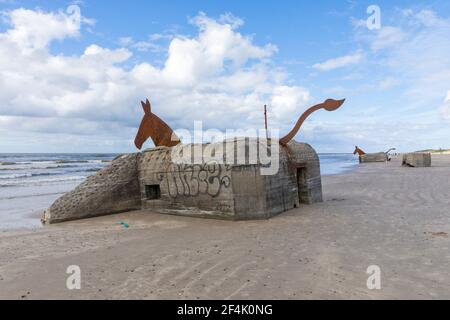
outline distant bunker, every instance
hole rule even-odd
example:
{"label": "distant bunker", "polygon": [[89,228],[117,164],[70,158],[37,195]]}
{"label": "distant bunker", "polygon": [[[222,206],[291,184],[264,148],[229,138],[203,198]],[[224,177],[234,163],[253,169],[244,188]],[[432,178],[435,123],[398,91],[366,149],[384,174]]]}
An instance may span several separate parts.
{"label": "distant bunker", "polygon": [[423,153],[417,152],[415,153],[408,153],[403,155],[402,166],[409,167],[431,167],[431,154],[429,153]]}
{"label": "distant bunker", "polygon": [[[158,147],[116,158],[108,167],[89,177],[75,189],[56,200],[44,213],[42,220],[47,224],[143,209],[164,214],[235,220],[266,219],[283,212],[298,207],[301,203],[310,204],[322,201],[322,189],[319,157],[310,145],[293,141],[282,147],[277,141],[268,142],[254,138],[238,138],[225,143],[205,144],[185,144],[172,147]],[[209,161],[193,159],[199,151],[207,153],[222,161]],[[186,155],[190,155],[192,161],[179,161],[186,160]]]}
{"label": "distant bunker", "polygon": [[371,153],[365,154],[359,157],[360,164],[361,163],[365,163],[382,162],[386,162],[388,159],[387,154],[383,152],[379,152],[381,153]]}

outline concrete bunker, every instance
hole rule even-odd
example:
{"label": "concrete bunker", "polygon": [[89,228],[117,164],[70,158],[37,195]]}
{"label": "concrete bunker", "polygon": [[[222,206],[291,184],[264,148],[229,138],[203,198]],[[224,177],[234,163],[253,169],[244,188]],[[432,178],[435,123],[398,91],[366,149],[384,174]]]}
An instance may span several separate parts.
{"label": "concrete bunker", "polygon": [[391,148],[386,152],[370,153],[366,153],[361,149],[357,146],[355,146],[355,151],[354,149],[353,155],[354,155],[358,154],[360,163],[382,162],[385,162],[390,161],[389,152],[393,150],[395,150],[395,148]]}
{"label": "concrete bunker", "polygon": [[402,166],[407,167],[431,167],[431,154],[429,153],[419,152],[416,152],[412,153],[408,153],[403,155],[402,162]]}
{"label": "concrete bunker", "polygon": [[[255,138],[239,138],[229,147],[221,148],[221,143],[197,145],[187,144],[174,147],[159,147],[148,149],[141,153],[136,153],[122,156],[113,161],[111,165],[90,177],[75,189],[55,201],[50,208],[46,210],[42,219],[44,223],[53,223],[141,209],[167,214],[235,220],[266,219],[285,211],[298,207],[302,204],[311,204],[322,201],[322,189],[319,157],[310,145],[293,141],[284,146],[275,141],[268,145]],[[199,148],[203,151],[207,151],[223,160],[222,162],[174,162],[174,154],[187,152],[190,148]],[[276,164],[278,171],[267,175],[261,174],[267,166],[262,164],[260,151],[256,162],[251,156],[252,150],[265,150],[269,155],[275,143],[279,148]]]}

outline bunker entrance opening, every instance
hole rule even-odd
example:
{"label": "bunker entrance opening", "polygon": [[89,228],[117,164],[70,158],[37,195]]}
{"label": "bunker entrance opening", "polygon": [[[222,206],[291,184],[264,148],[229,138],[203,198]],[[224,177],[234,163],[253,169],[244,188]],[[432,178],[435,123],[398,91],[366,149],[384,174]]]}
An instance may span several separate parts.
{"label": "bunker entrance opening", "polygon": [[310,200],[307,179],[307,169],[304,167],[298,167],[297,170],[297,183],[298,191],[299,203],[308,204],[310,203]]}
{"label": "bunker entrance opening", "polygon": [[160,187],[159,185],[146,185],[145,188],[146,196],[147,200],[156,200],[161,198],[161,194]]}

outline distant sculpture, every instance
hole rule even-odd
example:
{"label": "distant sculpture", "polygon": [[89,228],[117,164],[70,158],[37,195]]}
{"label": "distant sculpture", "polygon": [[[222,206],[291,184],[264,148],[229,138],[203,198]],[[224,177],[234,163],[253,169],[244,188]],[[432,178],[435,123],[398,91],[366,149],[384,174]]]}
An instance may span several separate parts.
{"label": "distant sculpture", "polygon": [[365,155],[366,153],[361,149],[357,146],[355,146],[355,151],[354,149],[353,155],[354,155],[358,154],[360,157]]}
{"label": "distant sculpture", "polygon": [[151,111],[151,105],[148,98],[145,103],[142,100],[141,102],[144,112],[144,116],[142,120],[137,134],[135,140],[135,146],[139,149],[141,149],[146,140],[151,137],[156,147],[163,146],[172,147],[178,145],[181,141],[170,127],[162,120]]}
{"label": "distant sculpture", "polygon": [[388,152],[392,150],[390,150],[387,152],[371,153],[367,154],[361,149],[357,146],[355,146],[355,151],[354,149],[353,155],[359,154],[359,161],[360,163],[371,162],[384,162],[392,160],[388,157]]}
{"label": "distant sculpture", "polygon": [[395,148],[390,148],[389,150],[384,153],[388,154],[392,151],[395,151],[397,149]]}
{"label": "distant sculpture", "polygon": [[[148,98],[145,103],[141,101],[142,106],[144,110],[144,116],[135,139],[135,144],[138,149],[141,149],[146,140],[151,137],[156,147],[163,146],[172,147],[181,143],[180,139],[176,135],[172,129],[162,120],[151,111],[151,105]],[[293,139],[300,129],[305,120],[314,112],[321,109],[324,109],[328,111],[332,111],[336,110],[343,105],[346,99],[340,100],[328,99],[324,102],[316,105],[304,112],[298,120],[295,126],[286,136],[282,137],[279,141],[281,145],[285,146]]]}
{"label": "distant sculpture", "polygon": [[298,132],[306,119],[314,112],[323,108],[328,111],[332,111],[336,110],[343,105],[346,99],[340,100],[327,99],[326,101],[320,104],[313,106],[303,113],[297,122],[294,128],[285,136],[279,140],[280,145],[286,146],[288,142],[292,140]]}

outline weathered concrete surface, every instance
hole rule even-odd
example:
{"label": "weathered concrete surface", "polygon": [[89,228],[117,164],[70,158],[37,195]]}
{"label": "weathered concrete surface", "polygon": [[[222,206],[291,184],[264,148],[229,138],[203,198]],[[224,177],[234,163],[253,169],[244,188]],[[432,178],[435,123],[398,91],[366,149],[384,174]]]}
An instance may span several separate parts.
{"label": "weathered concrete surface", "polygon": [[140,190],[138,181],[137,162],[139,154],[132,154],[119,157],[113,161],[111,165],[100,171],[96,174],[89,177],[74,190],[64,195],[53,203],[52,206],[45,211],[42,220],[44,223],[49,224],[72,220],[104,215],[139,209],[141,208]]}
{"label": "weathered concrete surface", "polygon": [[[285,147],[280,146],[279,157],[273,157],[275,173],[267,176],[262,174],[263,167],[260,157],[272,150],[264,142],[251,138],[236,138],[233,143],[198,144],[180,145],[172,148],[166,147],[159,147],[115,159],[110,167],[91,177],[76,189],[60,198],[45,212],[43,219],[47,224],[120,212],[132,209],[150,209],[155,212],[189,216],[228,219],[234,220],[265,219],[298,206],[302,203],[310,204],[322,201],[322,192],[319,157],[312,147],[307,144],[292,141]],[[178,155],[200,155],[200,160],[184,162],[179,161]],[[211,162],[209,157],[201,158],[207,153],[214,154],[219,162]],[[278,146],[278,141],[272,142]],[[251,154],[257,156],[252,159]]]}
{"label": "weathered concrete surface", "polygon": [[388,159],[386,153],[382,152],[379,153],[369,153],[359,157],[360,163],[381,162],[386,162]]}
{"label": "weathered concrete surface", "polygon": [[[233,144],[225,146],[218,143],[210,145],[183,145],[177,146],[180,154],[194,154],[193,148],[199,148],[204,152],[214,150],[223,156],[222,161],[229,164],[176,164],[171,157],[173,149],[167,148],[149,149],[143,153],[139,163],[139,178],[143,208],[159,212],[180,215],[238,220],[259,219],[266,219],[280,213],[297,207],[302,203],[310,204],[322,201],[322,192],[319,157],[312,147],[306,144],[291,141],[287,147],[280,147],[276,174],[265,176],[261,174],[260,158],[255,164],[249,159],[250,149],[254,150],[256,154],[259,149],[268,147],[255,139],[244,139],[240,138],[235,140]],[[148,199],[145,190],[147,186],[159,186],[161,192],[159,199]],[[300,193],[297,175],[297,169],[304,169]]]}
{"label": "weathered concrete surface", "polygon": [[[248,221],[226,221],[163,215],[145,211],[96,218],[49,226],[39,230],[0,233],[0,299],[105,299],[383,299],[450,299],[450,199],[448,195],[450,188],[450,156],[433,156],[433,167],[407,170],[401,167],[401,158],[394,159],[389,163],[362,164],[357,171],[340,175],[325,176],[323,180],[324,202],[298,208],[277,216],[270,220]],[[78,264],[82,272],[82,290],[66,290],[67,266]],[[378,265],[381,269],[381,290],[368,290],[366,286],[368,275],[366,271],[369,265]],[[124,221],[130,224],[129,230],[117,225],[117,221]]]}
{"label": "weathered concrete surface", "polygon": [[402,166],[413,167],[431,167],[431,154],[429,153],[409,153],[403,155]]}
{"label": "weathered concrete surface", "polygon": [[[139,162],[139,173],[140,193],[143,209],[151,209],[156,212],[182,215],[194,215],[200,217],[210,217],[232,219],[234,215],[234,196],[231,186],[231,165],[201,163],[195,164],[180,164],[172,162],[172,153],[173,149],[165,147],[150,149],[143,152]],[[157,186],[160,190],[160,197],[156,199],[147,199],[146,185]],[[195,145],[181,145],[176,148],[187,150]],[[195,147],[203,148],[202,144]]]}

